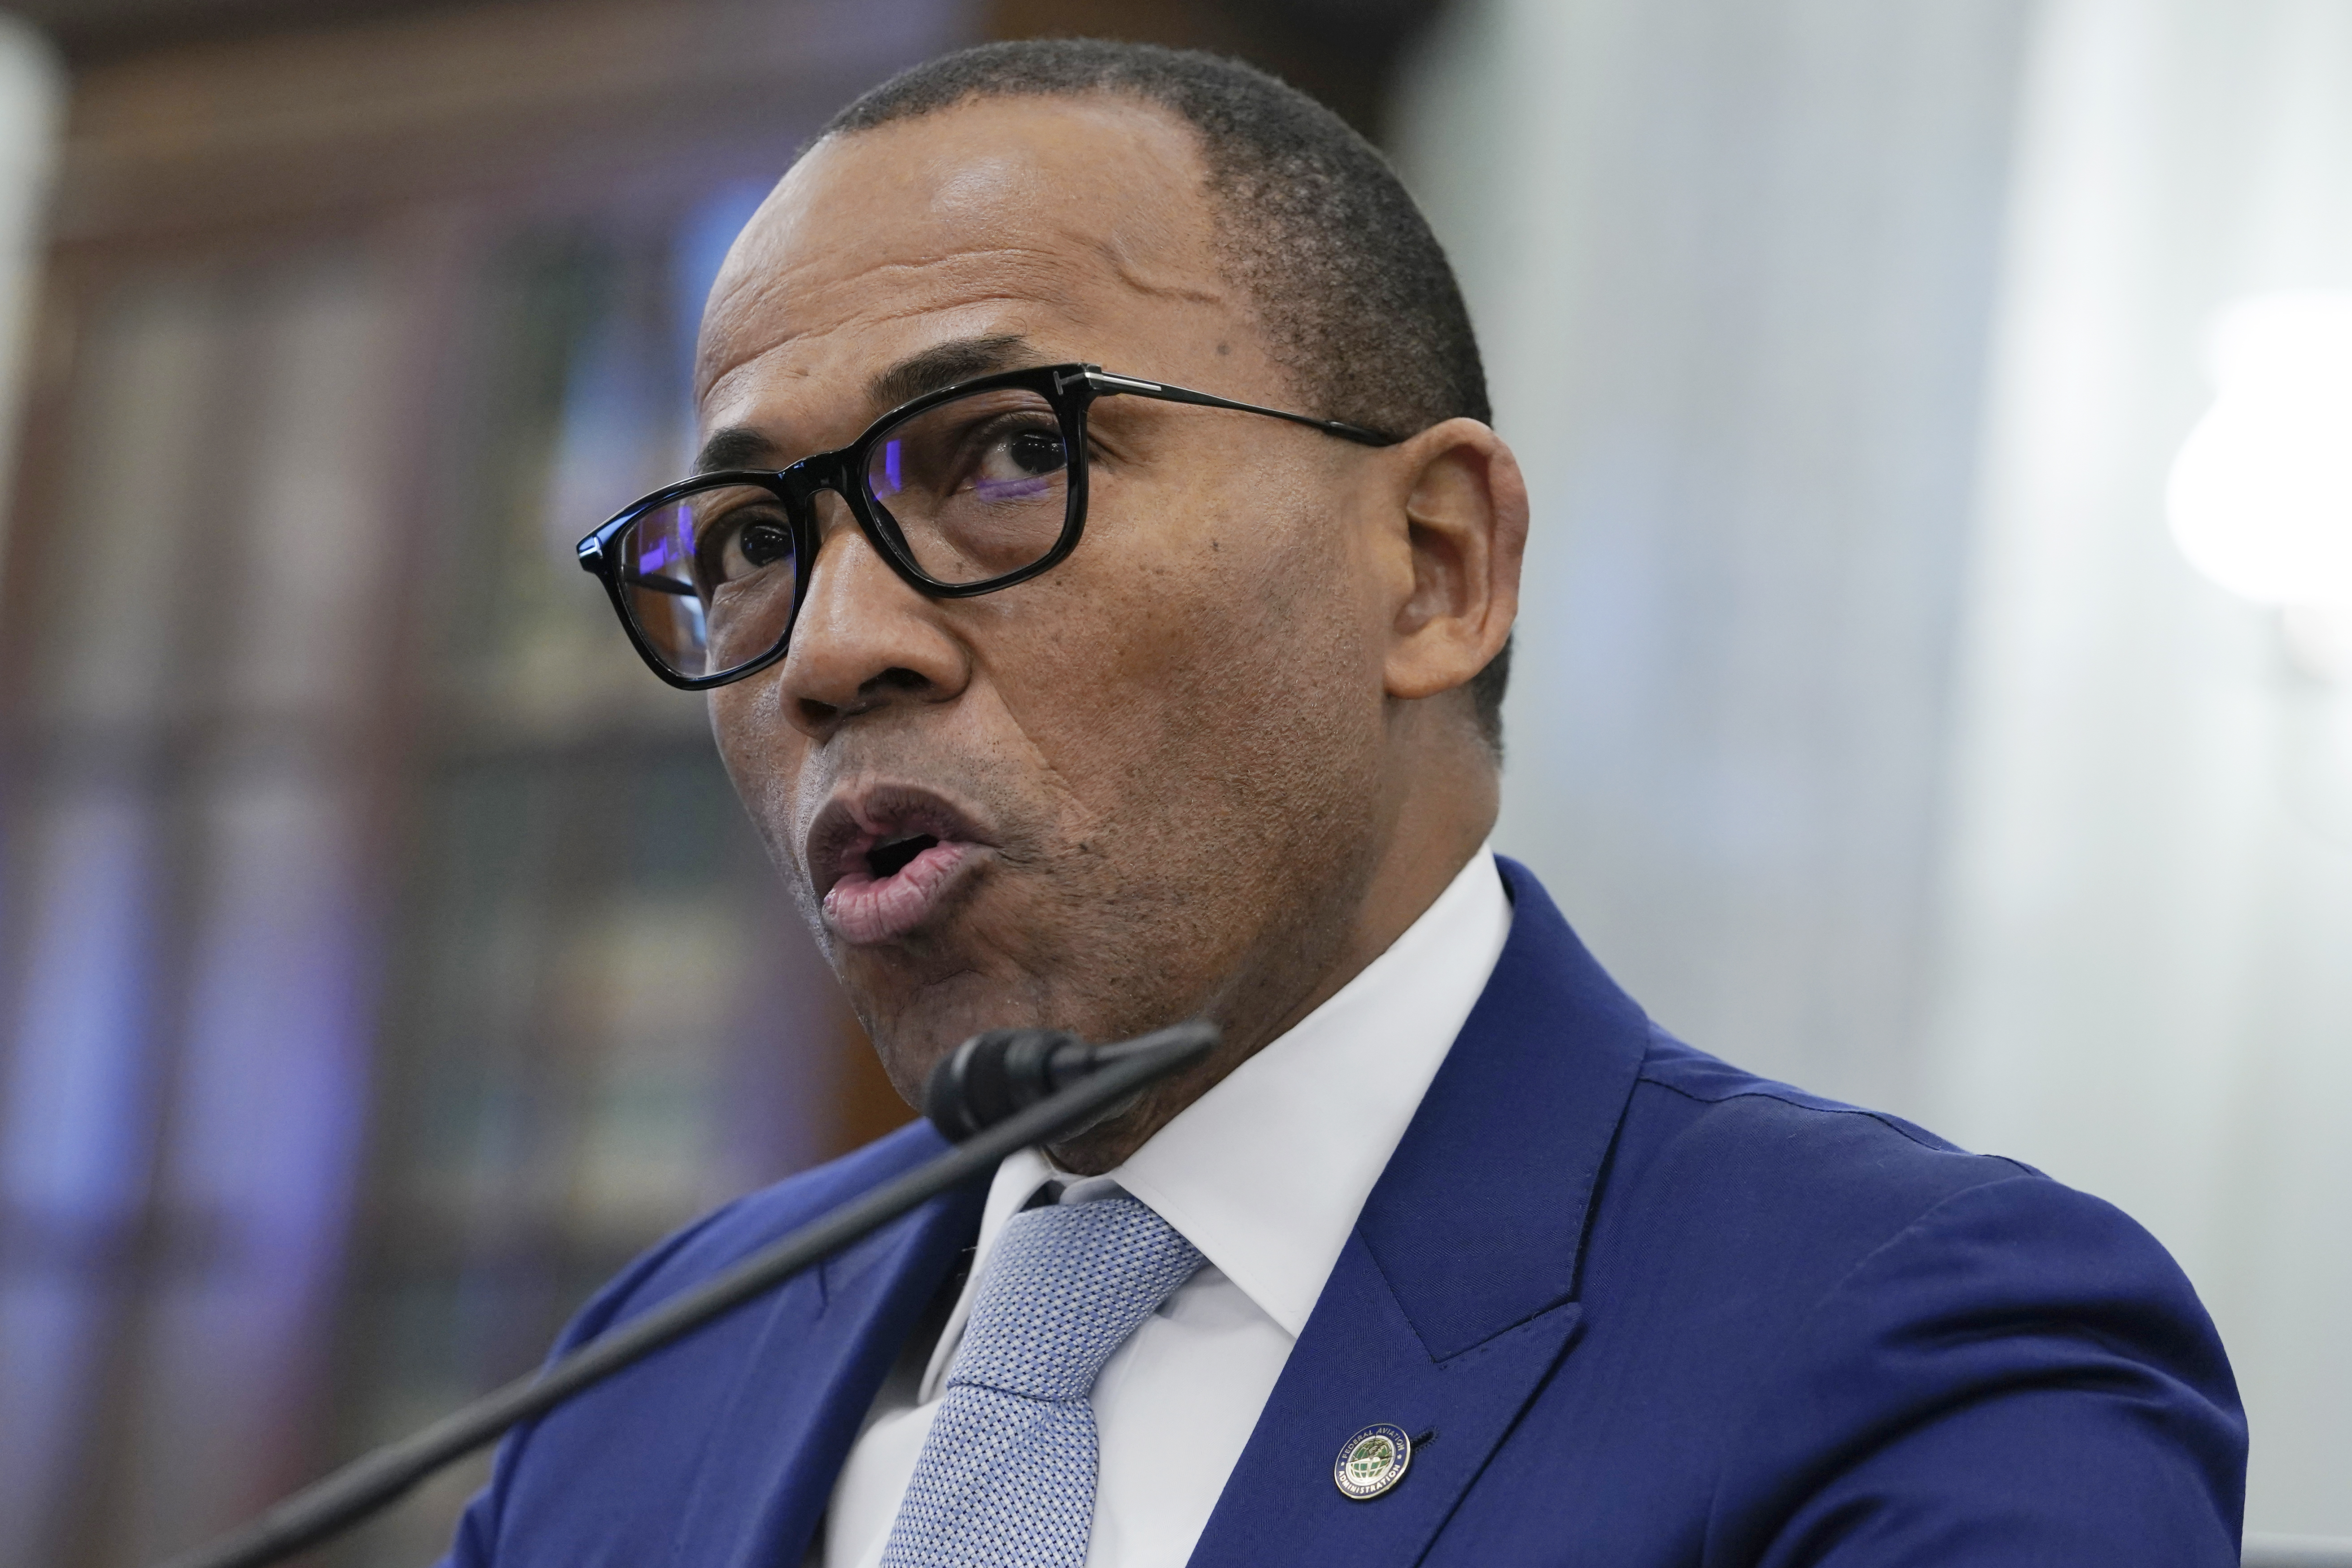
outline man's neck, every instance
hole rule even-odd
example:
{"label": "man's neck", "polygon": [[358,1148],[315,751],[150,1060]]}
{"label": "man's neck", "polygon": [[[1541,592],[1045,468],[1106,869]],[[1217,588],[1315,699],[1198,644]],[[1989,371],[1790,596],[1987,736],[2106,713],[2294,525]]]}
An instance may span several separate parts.
{"label": "man's neck", "polygon": [[1495,819],[1497,791],[1494,772],[1490,765],[1454,781],[1451,794],[1424,773],[1408,791],[1403,816],[1412,830],[1391,835],[1353,903],[1354,918],[1344,922],[1342,937],[1304,983],[1286,986],[1278,1002],[1262,995],[1222,1019],[1225,1036],[1217,1049],[1199,1065],[1149,1090],[1131,1110],[1049,1152],[1056,1166],[1080,1175],[1100,1174],[1125,1162],[1142,1144],[1239,1066],[1314,1012],[1383,952],[1431,907],[1487,839]]}

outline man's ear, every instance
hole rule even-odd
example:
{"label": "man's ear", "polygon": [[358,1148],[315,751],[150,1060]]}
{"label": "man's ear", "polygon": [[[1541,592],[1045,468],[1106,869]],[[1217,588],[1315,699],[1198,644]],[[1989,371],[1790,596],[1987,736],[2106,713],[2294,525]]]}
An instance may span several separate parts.
{"label": "man's ear", "polygon": [[1420,699],[1465,685],[1502,649],[1517,616],[1520,571],[1529,513],[1525,480],[1511,451],[1488,426],[1458,416],[1426,429],[1391,450],[1393,483],[1402,493],[1412,567],[1411,589],[1396,608],[1384,669],[1385,691],[1392,698]]}

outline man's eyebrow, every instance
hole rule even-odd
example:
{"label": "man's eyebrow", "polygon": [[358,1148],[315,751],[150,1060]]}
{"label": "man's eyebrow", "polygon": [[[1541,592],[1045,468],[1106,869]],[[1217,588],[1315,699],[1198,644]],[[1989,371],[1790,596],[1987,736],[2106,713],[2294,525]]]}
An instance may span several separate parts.
{"label": "man's eyebrow", "polygon": [[[1020,334],[998,334],[958,340],[934,345],[899,361],[873,376],[867,384],[867,400],[878,414],[929,393],[991,373],[1036,362],[1036,350]],[[702,446],[692,471],[698,474],[735,468],[772,469],[781,466],[782,451],[773,440],[750,426],[719,428]]]}
{"label": "man's eyebrow", "polygon": [[897,363],[872,377],[867,385],[869,400],[878,412],[889,410],[923,395],[970,379],[1035,361],[1035,353],[1025,338],[1018,334],[1001,334],[952,341],[932,346]]}
{"label": "man's eyebrow", "polygon": [[778,466],[779,450],[768,437],[751,426],[726,426],[714,433],[700,448],[692,471],[698,474],[730,469],[772,469]]}

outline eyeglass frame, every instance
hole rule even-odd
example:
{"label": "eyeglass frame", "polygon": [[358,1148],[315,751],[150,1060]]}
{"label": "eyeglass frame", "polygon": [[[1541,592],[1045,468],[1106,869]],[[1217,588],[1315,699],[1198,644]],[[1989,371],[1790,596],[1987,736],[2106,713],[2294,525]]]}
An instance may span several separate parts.
{"label": "eyeglass frame", "polygon": [[[772,666],[786,654],[814,574],[821,537],[814,500],[824,490],[841,497],[868,544],[908,585],[932,598],[961,599],[995,592],[1036,577],[1066,559],[1082,538],[1088,508],[1087,418],[1092,404],[1104,396],[1129,395],[1277,418],[1363,446],[1389,447],[1403,439],[1366,426],[1241,402],[1174,385],[1110,374],[1091,363],[1069,363],[994,373],[925,394],[885,413],[845,447],[811,455],[780,470],[730,469],[707,472],[665,487],[630,504],[579,542],[575,551],[581,566],[601,581],[632,645],[657,677],[680,690],[705,690],[733,683]],[[934,406],[1003,387],[1033,390],[1043,395],[1060,422],[1065,451],[1066,514],[1060,536],[1042,558],[1016,570],[968,584],[943,582],[924,572],[868,488],[867,460],[876,443],[907,420]],[[782,503],[796,561],[808,563],[806,571],[795,570],[793,602],[776,644],[758,658],[717,674],[691,677],[671,670],[640,630],[624,595],[626,570],[615,542],[644,515],[699,492],[732,485],[761,487]]]}

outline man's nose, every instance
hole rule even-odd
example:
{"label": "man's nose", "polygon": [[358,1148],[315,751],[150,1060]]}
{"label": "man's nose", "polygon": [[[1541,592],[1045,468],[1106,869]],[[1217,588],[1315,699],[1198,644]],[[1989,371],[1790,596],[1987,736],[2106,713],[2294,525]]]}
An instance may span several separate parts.
{"label": "man's nose", "polygon": [[897,705],[950,700],[961,692],[970,677],[970,654],[937,620],[934,603],[902,580],[848,517],[845,505],[829,492],[817,498],[824,527],[809,588],[793,631],[781,675],[786,713],[796,728],[822,742],[848,719]]}

